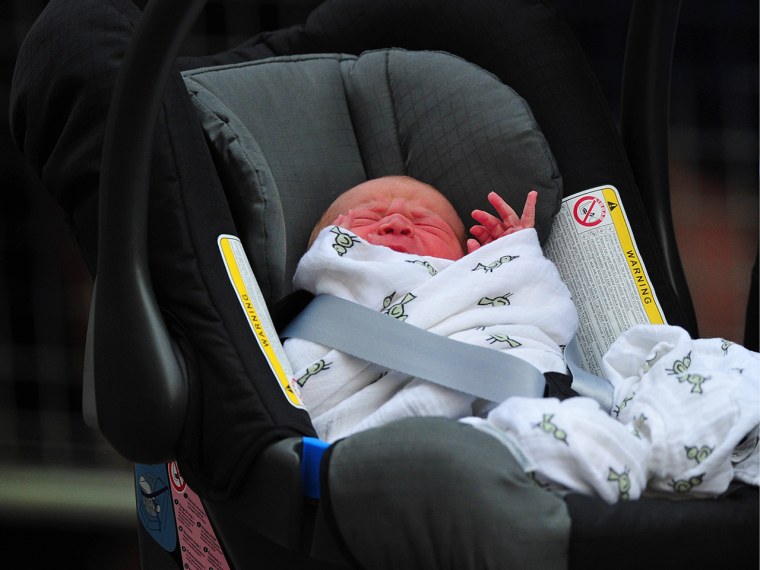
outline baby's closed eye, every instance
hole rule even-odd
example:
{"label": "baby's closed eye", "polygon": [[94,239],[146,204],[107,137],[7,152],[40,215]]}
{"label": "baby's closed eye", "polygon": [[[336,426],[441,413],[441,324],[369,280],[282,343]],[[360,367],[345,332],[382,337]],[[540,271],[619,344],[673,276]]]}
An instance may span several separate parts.
{"label": "baby's closed eye", "polygon": [[380,219],[379,215],[370,214],[358,214],[353,217],[353,226],[363,226],[378,222]]}

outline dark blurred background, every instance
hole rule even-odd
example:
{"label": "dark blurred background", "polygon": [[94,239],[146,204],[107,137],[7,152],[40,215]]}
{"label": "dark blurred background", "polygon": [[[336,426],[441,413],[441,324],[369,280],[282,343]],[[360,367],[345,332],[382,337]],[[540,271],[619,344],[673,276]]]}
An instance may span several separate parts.
{"label": "dark blurred background", "polygon": [[[41,0],[4,0],[0,9],[0,97],[4,111],[0,116],[0,159],[2,198],[0,209],[0,546],[6,557],[13,552],[24,568],[132,569],[139,568],[131,466],[115,454],[81,419],[81,374],[91,280],[64,225],[60,210],[28,170],[9,136],[7,111],[9,90],[16,54],[31,24],[48,2]],[[720,3],[684,1],[676,44],[671,101],[671,170],[672,204],[678,241],[702,336],[743,342],[750,274],[758,249],[758,2],[746,0],[725,0]],[[210,0],[187,42],[184,54],[210,53],[236,45],[257,31],[300,23],[320,0]],[[630,1],[588,0],[555,0],[558,7],[578,36],[615,114],[619,107],[619,86]]]}

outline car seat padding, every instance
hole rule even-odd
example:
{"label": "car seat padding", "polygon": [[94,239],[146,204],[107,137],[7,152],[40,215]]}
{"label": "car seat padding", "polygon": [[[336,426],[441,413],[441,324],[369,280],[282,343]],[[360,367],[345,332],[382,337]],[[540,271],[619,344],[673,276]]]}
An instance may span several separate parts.
{"label": "car seat padding", "polygon": [[412,418],[360,433],[334,444],[329,456],[329,477],[321,483],[329,495],[334,523],[351,554],[364,569],[411,568],[566,568],[571,523],[566,505],[558,495],[547,492],[526,475],[518,463],[495,438],[468,425],[439,418]]}

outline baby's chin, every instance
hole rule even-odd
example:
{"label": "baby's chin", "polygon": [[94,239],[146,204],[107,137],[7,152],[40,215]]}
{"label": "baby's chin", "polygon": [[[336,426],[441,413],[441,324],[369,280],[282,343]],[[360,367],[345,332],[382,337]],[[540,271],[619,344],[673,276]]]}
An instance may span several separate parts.
{"label": "baby's chin", "polygon": [[372,241],[368,239],[367,241],[372,244],[385,247],[402,254],[413,255],[438,258],[442,259],[457,260],[464,256],[464,251],[452,251],[446,248],[440,248],[440,250],[430,251],[424,248],[416,247],[414,243],[392,242],[382,243],[378,241]]}

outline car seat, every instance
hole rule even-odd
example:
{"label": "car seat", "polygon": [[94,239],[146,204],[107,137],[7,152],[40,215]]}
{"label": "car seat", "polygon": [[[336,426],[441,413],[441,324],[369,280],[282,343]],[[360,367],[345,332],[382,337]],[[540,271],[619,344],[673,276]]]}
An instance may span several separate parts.
{"label": "car seat", "polygon": [[[450,421],[415,419],[350,438],[330,448],[321,460],[320,501],[300,494],[303,436],[314,436],[307,414],[285,398],[264,357],[251,347],[250,319],[243,318],[219,255],[218,236],[231,235],[263,244],[249,251],[254,273],[276,321],[289,319],[287,282],[309,221],[262,242],[260,221],[285,223],[279,208],[291,207],[293,198],[254,202],[231,191],[230,169],[220,167],[237,142],[224,145],[197,124],[198,85],[192,99],[179,73],[169,72],[165,96],[154,103],[145,87],[166,69],[156,35],[176,50],[179,41],[165,32],[179,11],[175,4],[153,0],[136,35],[146,43],[125,58],[149,79],[142,82],[129,74],[115,90],[117,102],[141,102],[111,121],[110,138],[105,136],[105,114],[125,47],[139,14],[129,2],[52,1],[24,44],[14,80],[12,119],[16,140],[69,215],[90,268],[97,276],[91,335],[98,426],[121,454],[137,462],[136,493],[146,511],[169,513],[169,469],[163,484],[147,466],[177,459],[184,484],[199,494],[229,564],[234,568],[354,565],[360,567],[591,567],[611,564],[646,566],[747,560],[745,547],[757,538],[756,489],[740,487],[716,501],[642,500],[610,507],[584,496],[555,497],[525,484],[506,453],[490,439]],[[663,257],[613,123],[573,39],[544,2],[529,1],[461,3],[420,1],[369,3],[326,1],[304,26],[265,34],[226,54],[180,61],[189,70],[299,53],[347,54],[388,47],[449,51],[495,74],[527,100],[556,159],[566,195],[607,182],[619,189],[668,321],[689,327],[688,294],[667,271]],[[304,208],[317,216],[319,204],[354,182],[316,147],[293,158],[289,140],[264,128],[273,118],[265,112],[255,119],[263,128],[252,137],[270,169],[253,168],[259,195],[319,183]],[[158,530],[139,525],[144,568],[178,568],[184,559],[173,527]],[[277,167],[296,161],[307,163],[306,174],[277,176]],[[258,95],[280,105],[284,94],[262,82]],[[103,190],[98,204],[99,152],[106,137]],[[219,133],[237,116],[215,113]],[[148,129],[119,130],[118,121],[131,125],[148,124]],[[329,65],[349,60],[343,56],[328,56]],[[159,115],[157,129],[150,126],[151,110]],[[160,23],[151,35],[149,15]],[[150,197],[132,190],[150,186]],[[442,189],[458,185],[434,179]],[[140,260],[138,244],[150,255]],[[378,174],[394,165],[380,164]]]}

